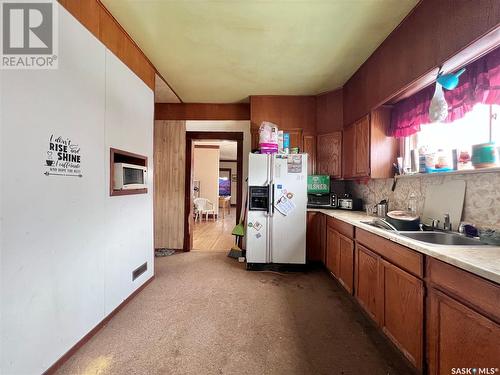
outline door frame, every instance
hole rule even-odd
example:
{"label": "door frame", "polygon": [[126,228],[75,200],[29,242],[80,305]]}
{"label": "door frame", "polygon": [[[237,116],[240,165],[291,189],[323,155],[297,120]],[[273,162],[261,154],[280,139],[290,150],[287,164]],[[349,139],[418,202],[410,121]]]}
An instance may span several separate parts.
{"label": "door frame", "polygon": [[185,175],[185,204],[184,227],[184,234],[183,251],[191,251],[193,244],[193,227],[194,223],[193,214],[192,184],[193,178],[193,151],[194,141],[200,140],[228,140],[237,142],[237,197],[236,218],[235,223],[238,223],[241,215],[243,196],[243,175],[243,132],[206,131],[186,131]]}

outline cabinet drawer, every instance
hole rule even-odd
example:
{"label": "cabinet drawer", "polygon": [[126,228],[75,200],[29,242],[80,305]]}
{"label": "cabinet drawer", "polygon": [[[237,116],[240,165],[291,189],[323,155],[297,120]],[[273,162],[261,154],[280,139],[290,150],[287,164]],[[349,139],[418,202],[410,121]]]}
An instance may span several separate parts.
{"label": "cabinet drawer", "polygon": [[430,283],[439,288],[450,293],[456,297],[464,300],[470,305],[474,306],[489,315],[498,322],[500,322],[500,286],[492,282],[488,281],[468,272],[433,258],[427,257],[426,277]]}
{"label": "cabinet drawer", "polygon": [[332,217],[327,217],[327,225],[333,229],[346,236],[350,238],[354,238],[354,227],[351,225],[347,223]]}
{"label": "cabinet drawer", "polygon": [[364,230],[358,228],[356,231],[356,240],[369,248],[394,264],[419,277],[423,277],[423,255],[412,250]]}

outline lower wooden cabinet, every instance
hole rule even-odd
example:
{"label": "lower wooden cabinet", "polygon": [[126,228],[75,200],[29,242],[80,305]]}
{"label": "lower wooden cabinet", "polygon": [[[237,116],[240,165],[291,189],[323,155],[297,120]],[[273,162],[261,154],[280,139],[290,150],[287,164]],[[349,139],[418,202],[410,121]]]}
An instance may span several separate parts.
{"label": "lower wooden cabinet", "polygon": [[386,261],[381,259],[379,265],[379,283],[381,290],[382,299],[380,305],[381,309],[379,315],[380,324],[384,332],[402,352],[413,365],[418,368],[422,368],[423,360],[423,336],[424,314],[424,285],[423,281]]}
{"label": "lower wooden cabinet", "polygon": [[326,216],[319,212],[307,212],[306,247],[306,260],[309,262],[321,261],[321,262],[325,263],[326,233]]}
{"label": "lower wooden cabinet", "polygon": [[327,228],[327,250],[326,265],[329,270],[346,290],[351,294],[353,293],[354,271],[354,241],[329,226]]}
{"label": "lower wooden cabinet", "polygon": [[325,264],[328,270],[337,278],[339,274],[340,256],[340,237],[338,232],[329,226],[327,226],[327,231],[326,254],[326,260]]}
{"label": "lower wooden cabinet", "polygon": [[374,321],[379,322],[379,307],[381,297],[379,291],[379,256],[362,245],[358,243],[356,245],[355,278],[355,297],[361,306]]}
{"label": "lower wooden cabinet", "polygon": [[398,267],[384,260],[381,256],[357,242],[356,247],[356,257],[355,274],[356,278],[355,289],[355,296],[361,306],[367,313],[382,329],[387,336],[401,351],[416,368],[421,369],[423,364],[423,335],[424,313],[424,286],[423,281]]}
{"label": "lower wooden cabinet", "polygon": [[452,374],[453,369],[461,368],[492,369],[487,372],[477,372],[475,373],[493,374],[498,372],[492,372],[500,366],[500,325],[491,319],[477,312],[458,301],[437,290],[430,288],[428,299],[427,340],[428,373],[433,375]]}
{"label": "lower wooden cabinet", "polygon": [[338,269],[338,279],[340,282],[351,295],[353,293],[354,273],[354,241],[351,239],[339,233],[339,245],[340,263]]}

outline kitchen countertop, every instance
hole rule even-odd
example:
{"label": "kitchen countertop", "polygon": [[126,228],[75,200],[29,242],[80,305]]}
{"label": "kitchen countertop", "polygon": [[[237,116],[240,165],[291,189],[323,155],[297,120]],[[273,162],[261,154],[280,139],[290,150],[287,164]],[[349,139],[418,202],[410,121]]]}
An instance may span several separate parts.
{"label": "kitchen countertop", "polygon": [[440,260],[499,284],[500,284],[500,246],[485,246],[487,245],[473,246],[437,245],[423,242],[399,235],[391,231],[371,226],[362,222],[374,219],[363,212],[323,209],[309,209],[306,211],[320,212],[326,215],[346,222],[354,226],[375,234],[424,254]]}

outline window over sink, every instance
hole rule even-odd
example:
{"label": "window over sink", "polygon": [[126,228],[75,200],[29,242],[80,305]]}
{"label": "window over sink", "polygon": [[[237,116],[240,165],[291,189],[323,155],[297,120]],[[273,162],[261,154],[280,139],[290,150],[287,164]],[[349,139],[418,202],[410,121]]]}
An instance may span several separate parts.
{"label": "window over sink", "polygon": [[[493,150],[496,155],[496,162],[489,167],[500,167],[500,104],[476,104],[473,109],[462,118],[449,123],[441,123],[441,122],[422,124],[419,132],[404,138],[404,148],[405,166],[411,166],[411,154],[412,149],[415,155],[423,154],[427,155],[425,161],[427,170],[432,172],[441,171],[445,172],[453,169],[453,150],[456,150],[458,170],[470,170],[474,169],[472,162],[473,146],[479,144],[494,143]],[[423,171],[423,166],[416,165],[417,170]]]}

